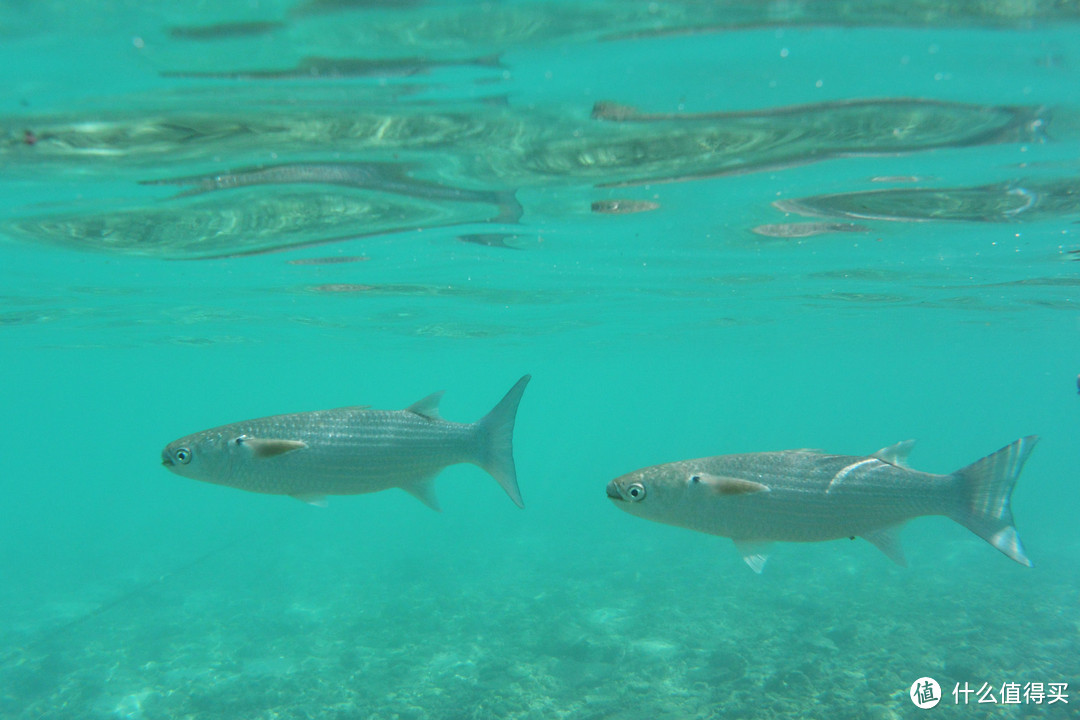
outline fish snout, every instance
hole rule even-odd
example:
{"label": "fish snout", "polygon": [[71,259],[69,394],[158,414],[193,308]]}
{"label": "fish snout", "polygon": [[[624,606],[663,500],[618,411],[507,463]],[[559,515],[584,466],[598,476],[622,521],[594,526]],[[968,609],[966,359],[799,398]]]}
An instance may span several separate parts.
{"label": "fish snout", "polygon": [[169,452],[168,447],[162,451],[162,465],[168,467],[174,466],[174,463]]}
{"label": "fish snout", "polygon": [[606,493],[608,498],[615,500],[623,500],[623,498],[619,491],[617,486],[616,481],[612,480],[607,484],[606,489]]}

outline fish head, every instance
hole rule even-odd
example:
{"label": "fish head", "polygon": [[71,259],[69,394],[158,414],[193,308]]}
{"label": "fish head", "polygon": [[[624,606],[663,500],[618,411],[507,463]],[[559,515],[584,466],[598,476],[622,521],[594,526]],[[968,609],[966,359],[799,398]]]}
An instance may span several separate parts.
{"label": "fish head", "polygon": [[193,479],[221,483],[223,479],[228,477],[235,462],[232,446],[237,444],[224,434],[216,431],[207,431],[183,437],[168,444],[162,451],[162,464],[171,471],[179,475]]}
{"label": "fish head", "polygon": [[682,463],[670,463],[640,469],[617,478],[609,482],[606,488],[606,493],[616,506],[628,513],[649,519],[665,522],[671,522],[665,518],[686,503],[689,486],[686,471],[681,467]]}
{"label": "fish head", "polygon": [[719,475],[711,471],[711,459],[674,462],[640,469],[608,482],[606,493],[616,506],[631,514],[658,522],[685,527],[697,527],[703,514],[708,514],[720,527],[725,523],[725,516],[731,517],[746,510],[745,502],[738,498],[770,492],[767,486],[749,479]]}

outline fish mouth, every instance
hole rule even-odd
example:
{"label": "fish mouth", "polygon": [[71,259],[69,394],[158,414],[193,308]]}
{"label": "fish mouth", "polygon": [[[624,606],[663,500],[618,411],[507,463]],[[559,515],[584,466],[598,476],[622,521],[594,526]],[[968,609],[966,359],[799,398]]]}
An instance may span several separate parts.
{"label": "fish mouth", "polygon": [[174,466],[174,462],[166,451],[163,451],[162,456],[162,465],[166,467],[170,467]]}
{"label": "fish mouth", "polygon": [[606,493],[608,498],[621,501],[624,499],[619,492],[618,488],[614,480],[607,484],[606,489]]}

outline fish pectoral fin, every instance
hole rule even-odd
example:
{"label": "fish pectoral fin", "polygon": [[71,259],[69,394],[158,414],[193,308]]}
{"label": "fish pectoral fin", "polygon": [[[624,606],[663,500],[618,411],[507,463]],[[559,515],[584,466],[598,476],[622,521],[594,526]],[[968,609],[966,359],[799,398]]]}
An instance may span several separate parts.
{"label": "fish pectoral fin", "polygon": [[761,574],[768,559],[771,542],[743,541],[735,541],[736,548],[749,567],[757,574]]}
{"label": "fish pectoral fin", "polygon": [[418,499],[426,505],[436,511],[442,511],[434,491],[434,482],[435,476],[431,476],[409,485],[403,485],[401,488]]}
{"label": "fish pectoral fin", "polygon": [[428,396],[410,405],[405,410],[432,420],[442,420],[438,407],[444,392],[445,391],[439,391]]}
{"label": "fish pectoral fin", "polygon": [[699,484],[717,494],[724,495],[735,495],[748,494],[772,491],[768,486],[754,481],[731,477],[713,475],[705,473],[698,473],[690,476],[690,483]]}
{"label": "fish pectoral fin", "polygon": [[915,440],[906,440],[881,449],[870,456],[889,464],[903,468],[908,468],[907,459],[915,443]]}
{"label": "fish pectoral fin", "polygon": [[301,441],[280,439],[268,439],[243,436],[236,439],[237,443],[249,448],[256,458],[268,458],[309,447],[306,443]]}
{"label": "fish pectoral fin", "polygon": [[892,560],[902,567],[908,567],[899,536],[899,532],[903,524],[888,526],[874,531],[863,533],[862,537],[877,547]]}
{"label": "fish pectoral fin", "polygon": [[301,501],[315,506],[324,508],[328,505],[326,496],[324,494],[316,493],[295,493],[290,496]]}

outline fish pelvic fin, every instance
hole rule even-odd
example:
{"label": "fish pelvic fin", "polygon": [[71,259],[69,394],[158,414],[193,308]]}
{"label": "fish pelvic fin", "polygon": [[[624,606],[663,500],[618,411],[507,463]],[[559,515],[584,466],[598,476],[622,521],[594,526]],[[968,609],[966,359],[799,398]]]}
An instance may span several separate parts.
{"label": "fish pelvic fin", "polygon": [[761,574],[768,559],[772,543],[771,542],[751,541],[735,541],[736,548],[748,566],[757,574]]}
{"label": "fish pelvic fin", "polygon": [[1016,562],[1029,567],[1034,565],[1026,555],[1015,526],[1010,506],[1012,491],[1023,466],[1038,439],[1034,434],[1023,438],[953,473],[959,485],[959,503],[949,516],[982,538]]}
{"label": "fish pelvic fin", "polygon": [[318,493],[292,493],[291,497],[314,506],[325,508],[328,506],[327,498],[324,494]]}
{"label": "fish pelvic fin", "polygon": [[517,481],[516,471],[513,456],[512,438],[519,402],[531,376],[526,374],[513,386],[499,403],[483,418],[475,424],[479,437],[479,454],[474,462],[494,478],[518,507],[524,507]]}

